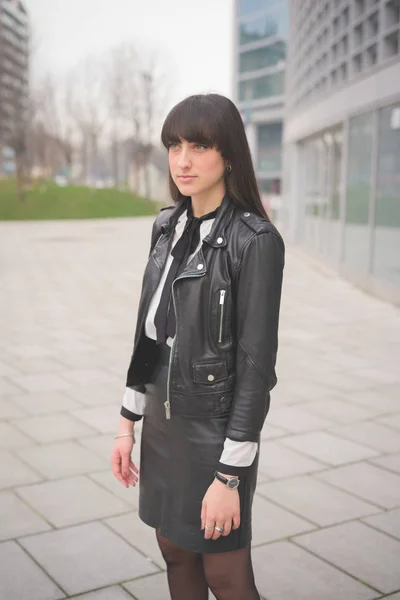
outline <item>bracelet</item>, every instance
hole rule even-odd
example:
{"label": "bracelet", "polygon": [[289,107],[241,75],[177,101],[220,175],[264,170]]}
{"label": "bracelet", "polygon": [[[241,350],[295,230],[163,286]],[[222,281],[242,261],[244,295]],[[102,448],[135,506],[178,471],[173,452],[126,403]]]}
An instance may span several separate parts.
{"label": "bracelet", "polygon": [[133,433],[122,433],[124,434],[119,434],[115,436],[115,439],[123,437],[128,437],[128,436],[133,438],[134,442],[135,441],[135,437]]}

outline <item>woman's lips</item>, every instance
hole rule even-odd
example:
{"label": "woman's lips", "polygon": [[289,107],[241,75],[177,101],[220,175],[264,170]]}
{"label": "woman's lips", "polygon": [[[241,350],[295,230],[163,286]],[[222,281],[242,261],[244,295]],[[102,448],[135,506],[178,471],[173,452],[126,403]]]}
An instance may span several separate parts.
{"label": "woman's lips", "polygon": [[179,181],[184,182],[189,182],[195,179],[197,177],[193,176],[178,176]]}

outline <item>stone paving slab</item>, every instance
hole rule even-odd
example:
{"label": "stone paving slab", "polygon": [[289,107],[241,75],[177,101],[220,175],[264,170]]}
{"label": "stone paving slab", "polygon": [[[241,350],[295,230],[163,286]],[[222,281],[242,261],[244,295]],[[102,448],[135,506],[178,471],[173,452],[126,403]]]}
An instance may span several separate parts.
{"label": "stone paving slab", "polygon": [[[81,408],[82,406],[79,402],[70,398],[64,393],[58,392],[44,393],[42,392],[34,394],[28,393],[13,396],[12,398],[8,398],[7,402],[10,406],[13,404],[19,407],[22,412],[22,418],[28,415],[38,416],[48,414],[55,415],[61,412],[68,411],[75,409]],[[19,417],[19,415],[15,415],[15,418]]]}
{"label": "stone paving slab", "polygon": [[17,448],[22,446],[31,445],[35,443],[34,439],[24,434],[20,431],[13,424],[5,422],[0,422],[0,450]]}
{"label": "stone paving slab", "polygon": [[130,512],[126,514],[105,519],[104,522],[131,545],[138,550],[145,556],[151,559],[161,569],[165,568],[165,564],[158,546],[154,529],[144,524],[138,517],[137,512]]}
{"label": "stone paving slab", "polygon": [[22,462],[9,452],[3,451],[0,450],[0,490],[5,489],[24,484],[40,482],[44,478],[32,470],[32,468]]}
{"label": "stone paving slab", "polygon": [[370,464],[364,463],[360,463],[343,467],[323,473],[316,474],[316,477],[323,480],[367,501],[388,509],[400,506],[400,476]]}
{"label": "stone paving slab", "polygon": [[366,523],[400,540],[400,508],[385,512],[378,515],[362,519]]}
{"label": "stone paving slab", "polygon": [[303,476],[284,480],[264,483],[258,486],[258,493],[264,497],[282,506],[296,514],[319,526],[325,526],[378,513],[380,508],[372,504],[368,503],[348,494],[310,476]]}
{"label": "stone paving slab", "polygon": [[271,478],[276,479],[285,478],[297,475],[306,474],[321,471],[327,467],[322,463],[302,455],[284,446],[278,442],[265,442],[260,449],[259,468],[261,472]]}
{"label": "stone paving slab", "polygon": [[26,415],[21,408],[14,404],[9,400],[0,400],[0,419],[2,420],[18,418],[22,418]]}
{"label": "stone paving slab", "polygon": [[378,452],[366,446],[345,440],[324,431],[318,431],[286,438],[282,443],[297,451],[333,466],[339,465],[373,457],[380,455]]}
{"label": "stone paving slab", "polygon": [[384,425],[379,422],[365,421],[363,422],[355,423],[348,425],[332,428],[330,431],[336,435],[341,436],[349,440],[369,447],[375,450],[379,453],[391,453],[400,451],[400,431],[396,431]]}
{"label": "stone paving slab", "polygon": [[83,475],[74,477],[40,483],[16,488],[16,492],[23,499],[55,527],[62,527],[126,512],[130,509],[128,505]]}
{"label": "stone paving slab", "polygon": [[38,472],[48,479],[57,479],[104,469],[109,466],[109,462],[104,460],[86,448],[74,441],[60,441],[62,442],[20,449],[17,454],[25,463],[30,465]]}
{"label": "stone paving slab", "polygon": [[51,414],[27,418],[13,421],[13,426],[19,429],[27,435],[31,436],[35,441],[41,444],[45,444],[57,441],[73,439],[78,437],[96,433],[95,429],[83,423],[70,414],[65,414]]}
{"label": "stone paving slab", "polygon": [[120,417],[118,407],[113,404],[99,407],[80,409],[72,412],[73,416],[80,420],[101,433],[115,433]]}
{"label": "stone paving slab", "polygon": [[88,591],[103,586],[146,575],[158,571],[157,567],[137,552],[123,540],[102,523],[90,523],[19,539],[22,545],[57,583],[69,594],[76,594]]}
{"label": "stone paving slab", "polygon": [[384,468],[394,472],[400,474],[400,453],[396,454],[379,457],[375,459],[371,459],[370,462],[378,466],[384,467]]}
{"label": "stone paving slab", "polygon": [[27,554],[13,541],[0,544],[0,598],[7,600],[60,600],[65,598],[65,594]]}
{"label": "stone paving slab", "polygon": [[396,591],[400,588],[400,542],[389,537],[363,524],[355,522],[345,524],[319,531],[297,536],[295,542],[354,576],[382,593],[388,593]]}
{"label": "stone paving slab", "polygon": [[307,532],[316,528],[314,524],[273,503],[256,493],[253,504],[253,532],[252,545],[257,546],[261,545],[293,536],[301,532]]}
{"label": "stone paving slab", "polygon": [[118,586],[111,586],[103,589],[76,596],[74,598],[81,600],[132,600],[132,596],[125,591],[122,587]]}
{"label": "stone paving slab", "polygon": [[[168,599],[165,574],[156,570],[165,567],[152,530],[139,521],[137,510],[138,489],[126,489],[111,475],[110,455],[132,347],[136,312],[153,218],[0,223],[0,248],[2,300],[0,315],[0,496],[0,535],[9,539],[0,545],[0,596],[8,584],[6,600],[42,600],[80,594],[89,600],[158,599]],[[277,365],[278,385],[272,392],[271,407],[262,435],[259,484],[254,503],[254,558],[256,579],[263,597],[269,600],[357,600],[382,598],[372,585],[386,579],[395,600],[400,591],[395,575],[386,576],[385,551],[397,558],[400,516],[398,511],[400,383],[400,310],[362,292],[323,265],[288,245],[282,302],[279,355]],[[334,554],[338,547],[329,532],[338,529],[353,538],[338,559]],[[297,542],[303,537],[322,544],[316,555]],[[356,579],[365,569],[370,571],[370,586]],[[141,422],[132,459],[138,464]],[[26,583],[7,575],[26,572]],[[68,571],[77,564],[77,584]]]}
{"label": "stone paving slab", "polygon": [[344,573],[304,550],[288,542],[279,542],[253,549],[253,555],[254,569],[260,593],[270,600],[338,600],[342,598],[348,600],[371,600],[377,597],[376,592]]}
{"label": "stone paving slab", "polygon": [[9,491],[4,491],[0,493],[0,541],[3,541],[21,536],[40,532],[50,530],[51,526],[43,519],[32,510],[13,493]]}

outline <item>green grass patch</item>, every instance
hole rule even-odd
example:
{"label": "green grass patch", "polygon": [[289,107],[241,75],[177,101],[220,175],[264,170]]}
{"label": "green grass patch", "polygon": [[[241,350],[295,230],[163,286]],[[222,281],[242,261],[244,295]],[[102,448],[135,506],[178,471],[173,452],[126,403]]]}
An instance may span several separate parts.
{"label": "green grass patch", "polygon": [[53,183],[35,184],[29,189],[24,191],[24,198],[21,202],[17,197],[15,180],[0,180],[0,220],[32,220],[55,219],[79,219],[125,217],[152,215],[157,213],[163,203],[156,203],[134,195],[130,192],[113,189],[92,189],[82,186],[72,186],[60,187]]}

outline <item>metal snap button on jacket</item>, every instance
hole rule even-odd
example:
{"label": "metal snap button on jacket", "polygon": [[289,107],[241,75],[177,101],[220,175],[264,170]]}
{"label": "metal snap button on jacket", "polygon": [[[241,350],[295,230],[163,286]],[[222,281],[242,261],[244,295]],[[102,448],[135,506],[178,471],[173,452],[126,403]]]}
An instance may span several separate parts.
{"label": "metal snap button on jacket", "polygon": [[210,374],[208,376],[208,380],[210,381],[214,381],[215,378],[214,375]]}
{"label": "metal snap button on jacket", "polygon": [[203,268],[203,264],[199,263],[201,264],[198,264],[197,269],[200,270]]}
{"label": "metal snap button on jacket", "polygon": [[249,212],[245,212],[244,215],[245,217],[249,217],[250,215],[250,213]]}
{"label": "metal snap button on jacket", "polygon": [[223,238],[221,237],[220,236],[217,240],[217,243],[220,244],[223,242]]}

